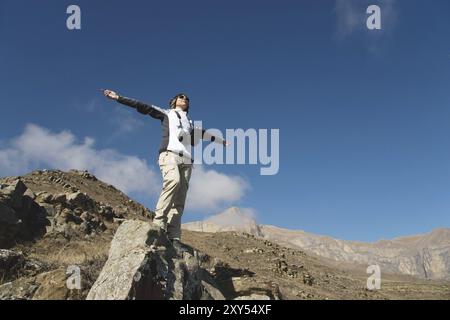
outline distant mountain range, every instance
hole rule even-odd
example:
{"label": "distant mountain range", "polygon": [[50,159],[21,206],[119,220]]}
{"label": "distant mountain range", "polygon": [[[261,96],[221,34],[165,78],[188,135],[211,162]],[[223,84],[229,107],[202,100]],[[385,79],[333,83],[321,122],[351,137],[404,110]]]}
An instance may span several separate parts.
{"label": "distant mountain range", "polygon": [[261,225],[257,223],[253,216],[243,209],[232,207],[219,214],[202,221],[192,222],[183,224],[184,229],[193,231],[212,232],[237,231],[247,233],[276,242],[282,245],[300,249],[316,255],[337,261],[369,265],[378,264],[382,272],[397,273],[428,279],[450,279],[450,228],[441,228],[434,230],[429,233],[369,243],[341,240],[305,232],[300,230],[290,230],[268,225]]}

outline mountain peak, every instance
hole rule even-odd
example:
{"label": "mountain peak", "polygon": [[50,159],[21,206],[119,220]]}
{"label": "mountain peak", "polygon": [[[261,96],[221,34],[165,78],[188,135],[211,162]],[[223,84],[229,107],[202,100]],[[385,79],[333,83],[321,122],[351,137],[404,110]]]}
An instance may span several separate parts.
{"label": "mountain peak", "polygon": [[207,222],[214,223],[223,226],[256,226],[257,224],[255,217],[255,215],[253,211],[249,209],[243,209],[236,207],[231,207],[218,214],[213,216],[206,219]]}
{"label": "mountain peak", "polygon": [[193,231],[214,232],[221,232],[230,231],[243,232],[259,236],[261,232],[258,224],[256,220],[256,216],[253,210],[251,209],[235,207],[230,207],[222,212],[213,216],[209,217],[205,220],[183,224],[183,228]]}

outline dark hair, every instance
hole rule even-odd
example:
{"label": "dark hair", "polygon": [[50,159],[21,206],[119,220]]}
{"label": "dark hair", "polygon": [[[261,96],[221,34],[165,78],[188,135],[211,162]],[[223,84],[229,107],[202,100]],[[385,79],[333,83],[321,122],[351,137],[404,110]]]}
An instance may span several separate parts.
{"label": "dark hair", "polygon": [[176,101],[179,97],[184,95],[185,96],[187,97],[187,95],[183,93],[178,93],[178,94],[174,96],[174,97],[170,99],[169,105],[172,109],[176,107],[175,102],[176,104]]}

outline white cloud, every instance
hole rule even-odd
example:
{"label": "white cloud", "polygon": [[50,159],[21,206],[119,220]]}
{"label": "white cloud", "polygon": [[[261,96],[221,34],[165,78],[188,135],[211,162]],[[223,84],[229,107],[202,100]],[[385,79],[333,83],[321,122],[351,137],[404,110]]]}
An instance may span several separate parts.
{"label": "white cloud", "polygon": [[59,133],[53,133],[46,129],[33,124],[28,124],[21,135],[11,140],[8,147],[0,150],[0,175],[19,175],[40,168],[53,168],[63,170],[77,169],[90,171],[100,179],[111,184],[126,193],[136,192],[141,193],[154,193],[159,191],[159,176],[147,164],[145,160],[132,156],[124,155],[112,149],[106,149],[98,150],[94,148],[94,139],[87,137],[82,142],[78,142],[75,136],[70,132],[65,130]]}
{"label": "white cloud", "polygon": [[[28,124],[21,135],[5,142],[0,150],[0,176],[21,175],[33,170],[41,168],[58,169],[66,171],[72,169],[87,170],[95,175],[101,180],[111,184],[127,194],[133,193],[158,195],[161,190],[162,181],[159,170],[149,167],[146,161],[135,156],[124,155],[113,149],[96,149],[94,139],[87,137],[82,141],[78,141],[74,134],[66,130],[56,133],[34,124]],[[217,208],[222,205],[228,205],[242,198],[248,186],[247,182],[239,176],[231,176],[212,170],[206,170],[201,166],[195,165],[192,175],[188,197],[188,208],[203,210],[209,210]]]}
{"label": "white cloud", "polygon": [[241,199],[244,195],[249,186],[249,185],[244,179],[239,176],[231,176],[220,173],[214,170],[206,170],[201,166],[195,164],[192,174],[189,192],[188,193],[187,205],[190,208],[204,210],[215,210],[221,205],[235,202]]}

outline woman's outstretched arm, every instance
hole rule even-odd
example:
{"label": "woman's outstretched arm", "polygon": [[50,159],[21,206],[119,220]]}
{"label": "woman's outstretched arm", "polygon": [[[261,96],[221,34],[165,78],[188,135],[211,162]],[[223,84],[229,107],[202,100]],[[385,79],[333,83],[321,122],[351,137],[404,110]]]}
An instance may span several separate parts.
{"label": "woman's outstretched arm", "polygon": [[204,140],[213,142],[221,144],[225,146],[229,146],[230,144],[230,142],[220,137],[215,136],[210,133],[205,129],[199,128],[200,127],[196,127],[194,128],[193,137],[199,137],[199,138]]}
{"label": "woman's outstretched arm", "polygon": [[144,103],[140,101],[130,98],[122,96],[111,90],[103,90],[104,95],[109,98],[115,100],[120,103],[131,107],[135,109],[142,114],[149,115],[154,118],[162,121],[166,115],[166,110],[153,105]]}

